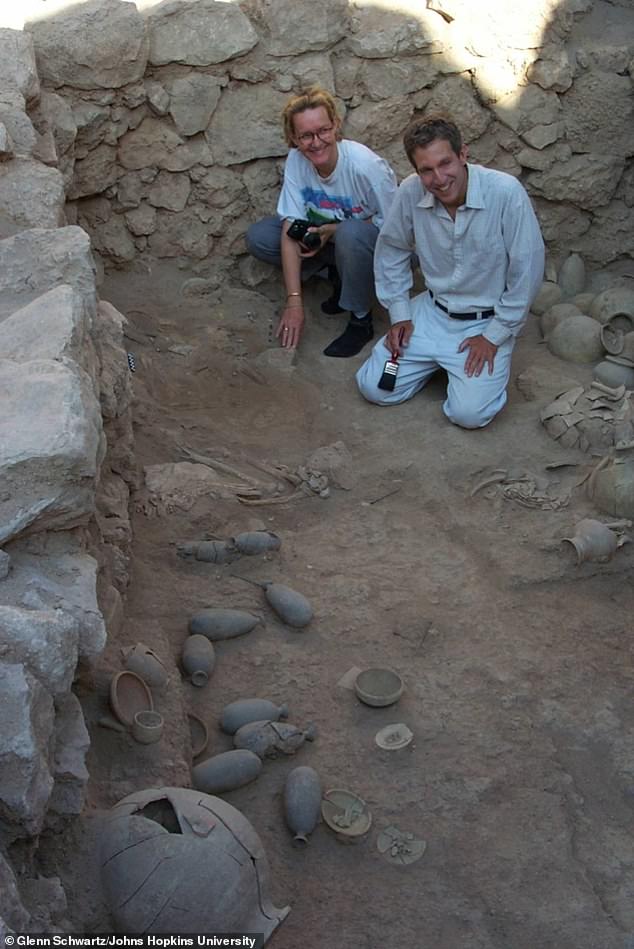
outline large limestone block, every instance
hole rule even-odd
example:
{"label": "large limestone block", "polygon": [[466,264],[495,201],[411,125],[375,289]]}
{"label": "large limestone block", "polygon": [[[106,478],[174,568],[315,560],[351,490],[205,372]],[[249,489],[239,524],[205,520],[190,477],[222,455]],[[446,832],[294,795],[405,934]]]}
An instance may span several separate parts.
{"label": "large limestone block", "polygon": [[182,211],[187,203],[191,188],[191,183],[187,175],[161,171],[151,186],[148,193],[148,203],[156,208],[162,208],[174,211]]}
{"label": "large limestone block", "polygon": [[21,30],[7,29],[0,29],[0,87],[6,86],[15,87],[24,97],[28,104],[36,101],[40,92],[40,87],[36,64],[34,47],[32,37]]}
{"label": "large limestone block", "polygon": [[559,97],[555,92],[543,89],[536,85],[531,85],[513,91],[493,104],[493,108],[499,120],[519,134],[534,148],[541,148],[555,141],[563,132],[561,121],[561,106]]}
{"label": "large limestone block", "polygon": [[42,90],[37,107],[31,113],[31,118],[36,129],[41,135],[52,134],[57,155],[57,166],[62,173],[65,185],[69,186],[72,180],[73,164],[73,155],[72,151],[77,133],[76,125],[71,107],[61,96],[47,90]]}
{"label": "large limestone block", "polygon": [[91,252],[89,236],[76,225],[53,230],[39,228],[25,231],[13,237],[0,241],[0,317],[17,309],[33,298],[61,284],[69,284],[80,294],[90,315],[96,310],[95,267]]}
{"label": "large limestone block", "polygon": [[0,935],[5,935],[2,930],[2,920],[9,928],[5,932],[28,932],[31,922],[29,914],[22,903],[14,872],[4,856],[0,852]]}
{"label": "large limestone block", "polygon": [[[215,166],[207,171],[204,177],[199,180],[194,187],[195,198],[208,206],[216,208],[237,207],[237,213],[244,211],[248,205],[248,194],[245,195],[245,179],[242,173],[223,167]],[[259,167],[260,164],[249,166],[253,169]],[[277,175],[274,181],[277,185]]]}
{"label": "large limestone block", "polygon": [[111,109],[107,106],[101,106],[94,102],[86,101],[80,101],[72,106],[72,117],[76,126],[77,132],[75,144],[77,157],[82,158],[93,148],[101,143],[106,136],[111,119]]}
{"label": "large limestone block", "polygon": [[609,205],[598,210],[593,217],[593,221],[591,226],[578,243],[578,248],[589,262],[596,267],[601,267],[620,258],[634,258],[634,229],[632,225],[632,208],[619,201],[612,201]]}
{"label": "large limestone block", "polygon": [[94,505],[95,481],[101,459],[102,420],[90,377],[73,364],[42,360],[19,364],[0,359],[0,481],[4,487],[0,499],[0,544],[26,531],[68,528],[88,521]]}
{"label": "large limestone block", "polygon": [[13,143],[4,123],[0,122],[0,161],[4,162],[14,157],[14,150]]}
{"label": "large limestone block", "polygon": [[370,147],[383,153],[386,145],[395,139],[401,140],[403,130],[408,124],[414,112],[415,104],[410,97],[399,97],[399,98],[374,102],[370,100],[365,100],[356,108],[349,111],[343,126],[345,136],[357,140],[362,141]]}
{"label": "large limestone block", "polygon": [[559,204],[538,198],[533,201],[544,239],[550,244],[557,243],[561,245],[568,254],[574,241],[588,230],[591,224],[590,214],[568,204]]}
{"label": "large limestone block", "polygon": [[461,76],[451,76],[436,85],[433,89],[427,108],[431,112],[449,113],[461,130],[465,141],[469,142],[476,139],[484,133],[491,121],[491,114],[479,104],[474,95],[473,89],[469,80]]}
{"label": "large limestone block", "polygon": [[30,610],[0,605],[0,637],[3,660],[23,664],[36,679],[53,695],[62,695],[70,690],[74,677],[78,659],[78,624],[74,618],[62,610]]}
{"label": "large limestone block", "polygon": [[113,146],[103,143],[87,153],[86,157],[75,162],[73,178],[68,190],[67,196],[70,200],[102,193],[116,181],[120,171],[116,163],[117,149]]}
{"label": "large limestone block", "polygon": [[348,33],[347,0],[330,0],[325,4],[317,4],[309,0],[277,0],[273,3],[263,0],[252,0],[249,6],[254,18],[263,24],[267,35],[266,49],[271,55],[283,57],[297,55],[307,51],[326,49],[341,39]]}
{"label": "large limestone block", "polygon": [[348,44],[351,51],[361,57],[387,59],[402,55],[426,53],[442,53],[450,43],[447,24],[442,17],[427,9],[417,0],[401,0],[396,9],[383,5],[366,4],[359,2],[353,4],[351,11],[352,20]]}
{"label": "large limestone block", "polygon": [[[209,166],[214,163],[212,152],[204,137],[200,136],[185,140],[165,121],[149,115],[137,128],[123,135],[119,142],[118,161],[127,170],[140,170],[151,166],[169,171],[184,171],[198,164]],[[236,128],[234,132],[237,138],[244,137],[244,129]],[[250,89],[249,96],[255,105],[256,99]]]}
{"label": "large limestone block", "polygon": [[70,817],[79,815],[83,808],[89,775],[85,762],[86,755],[90,746],[90,739],[79,700],[71,691],[56,700],[53,767],[54,788],[49,801],[49,808],[59,816]]}
{"label": "large limestone block", "polygon": [[149,62],[155,66],[177,63],[199,66],[206,66],[227,61],[246,53],[256,45],[258,38],[253,26],[237,4],[210,0],[194,0],[190,2],[175,1],[161,4],[158,10],[150,10],[147,23],[150,40]]}
{"label": "large limestone block", "polygon": [[578,76],[572,87],[562,100],[564,121],[567,138],[574,151],[586,151],[590,148],[622,156],[634,155],[634,97],[632,93],[632,82],[631,77],[596,71],[588,71]]}
{"label": "large limestone block", "polygon": [[212,76],[192,73],[188,76],[175,79],[166,87],[170,97],[169,111],[180,134],[188,137],[205,130],[218,103],[224,82]]}
{"label": "large limestone block", "polygon": [[53,784],[49,763],[51,759],[54,716],[53,700],[43,686],[20,664],[0,663],[0,690],[3,726],[0,730],[0,816],[16,836],[35,835],[41,830]]}
{"label": "large limestone block", "polygon": [[156,230],[149,237],[149,247],[152,254],[160,258],[165,257],[192,256],[198,259],[204,259],[209,252],[211,245],[207,226],[197,217],[191,208],[179,214],[159,214]]}
{"label": "large limestone block", "polygon": [[26,229],[35,228],[54,228],[62,226],[65,222],[64,211],[65,198],[63,178],[58,170],[27,159],[16,159],[12,161],[0,164],[0,238],[6,238]]}
{"label": "large limestone block", "polygon": [[287,147],[281,131],[280,115],[289,96],[276,91],[265,85],[259,87],[256,95],[250,86],[242,85],[224,90],[205,137],[213,149],[217,163],[226,166],[265,157],[286,155]]}
{"label": "large limestone block", "polygon": [[287,60],[274,60],[270,81],[277,90],[290,94],[294,89],[304,89],[315,82],[315,76],[319,77],[320,85],[331,91],[335,89],[335,80],[329,52],[310,52]]}
{"label": "large limestone block", "polygon": [[566,50],[558,47],[550,47],[542,51],[539,59],[530,66],[527,72],[527,78],[532,82],[536,83],[544,89],[562,93],[569,89],[573,81],[573,69]]}
{"label": "large limestone block", "polygon": [[99,381],[102,413],[105,419],[114,419],[128,410],[132,400],[132,389],[131,378],[127,362],[124,340],[124,330],[127,320],[112,304],[104,300],[99,300],[94,334],[100,366]]}
{"label": "large limestone block", "polygon": [[60,360],[66,358],[73,360],[88,370],[93,366],[93,359],[87,360],[87,348],[92,348],[87,336],[87,316],[84,302],[78,292],[68,285],[61,285],[38,297],[30,303],[16,311],[0,323],[3,342],[2,348],[4,358],[22,362],[38,359]]}
{"label": "large limestone block", "polygon": [[78,89],[117,88],[141,79],[145,73],[149,44],[144,21],[134,3],[117,0],[89,0],[62,10],[51,16],[45,9],[41,19],[28,22],[24,27],[33,36],[39,77],[45,83],[57,87],[67,85]]}
{"label": "large limestone block", "polygon": [[334,58],[335,86],[338,95],[348,99],[358,94],[363,99],[368,98],[374,101],[393,98],[416,92],[433,84],[441,71],[438,57],[404,57],[397,60],[362,60],[352,56],[346,50]]}
{"label": "large limestone block", "polygon": [[607,204],[616,190],[624,165],[624,160],[615,155],[590,153],[582,155],[575,155],[567,161],[558,163],[546,171],[531,173],[527,179],[527,186],[532,193],[542,196],[551,201],[569,202],[583,209],[595,209]]}
{"label": "large limestone block", "polygon": [[14,89],[0,89],[0,120],[5,126],[11,138],[16,156],[30,157],[36,148],[38,139],[31,120],[26,114],[26,106],[24,98],[20,92]]}
{"label": "large limestone block", "polygon": [[96,227],[91,233],[94,247],[97,252],[115,264],[120,265],[134,260],[137,254],[133,240],[126,226],[123,215],[114,215],[105,223]]}
{"label": "large limestone block", "polygon": [[134,236],[146,236],[152,233],[156,228],[157,213],[155,208],[143,202],[139,207],[131,209],[125,213],[125,219],[127,227]]}
{"label": "large limestone block", "polygon": [[46,612],[62,610],[75,621],[78,631],[78,653],[80,658],[92,661],[99,656],[105,646],[106,636],[104,621],[97,602],[97,561],[83,550],[80,540],[71,531],[51,531],[26,536],[13,542],[11,546],[11,572],[3,582],[3,600],[16,606],[31,610]]}

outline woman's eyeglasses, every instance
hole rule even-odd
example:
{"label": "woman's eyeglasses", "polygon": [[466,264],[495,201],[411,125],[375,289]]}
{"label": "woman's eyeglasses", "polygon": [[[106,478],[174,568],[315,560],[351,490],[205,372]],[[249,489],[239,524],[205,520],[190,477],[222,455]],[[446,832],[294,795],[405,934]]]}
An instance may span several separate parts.
{"label": "woman's eyeglasses", "polygon": [[334,131],[334,126],[327,126],[319,129],[314,132],[306,132],[296,136],[296,140],[303,145],[308,145],[312,144],[313,140],[317,138],[322,141],[328,141]]}

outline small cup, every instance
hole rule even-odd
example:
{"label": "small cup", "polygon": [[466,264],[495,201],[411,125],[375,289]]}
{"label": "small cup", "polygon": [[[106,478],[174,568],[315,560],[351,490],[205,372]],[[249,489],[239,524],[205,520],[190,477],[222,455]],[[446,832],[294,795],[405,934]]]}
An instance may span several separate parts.
{"label": "small cup", "polygon": [[135,714],[132,726],[132,736],[138,742],[144,744],[151,744],[159,741],[162,735],[164,723],[163,718],[158,712],[153,711],[143,710]]}

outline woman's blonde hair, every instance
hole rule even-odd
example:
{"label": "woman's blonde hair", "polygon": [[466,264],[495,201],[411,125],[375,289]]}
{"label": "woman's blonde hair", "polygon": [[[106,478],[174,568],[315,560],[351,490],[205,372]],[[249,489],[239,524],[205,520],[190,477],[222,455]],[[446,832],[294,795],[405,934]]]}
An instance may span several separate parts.
{"label": "woman's blonde hair", "polygon": [[294,146],[295,134],[293,120],[294,116],[306,110],[322,107],[326,109],[329,119],[337,129],[337,138],[340,138],[339,131],[340,120],[338,115],[335,101],[332,95],[324,89],[317,85],[313,85],[298,95],[292,97],[286,104],[282,112],[283,128],[285,138],[289,148]]}

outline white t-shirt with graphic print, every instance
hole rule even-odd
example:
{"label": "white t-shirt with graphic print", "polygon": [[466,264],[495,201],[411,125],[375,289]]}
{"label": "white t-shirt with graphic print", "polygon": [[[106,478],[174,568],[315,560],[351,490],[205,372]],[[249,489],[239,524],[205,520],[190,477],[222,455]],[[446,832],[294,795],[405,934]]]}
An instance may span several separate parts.
{"label": "white t-shirt with graphic print", "polygon": [[397,190],[396,176],[387,161],[362,144],[351,140],[337,142],[338,156],[336,167],[327,178],[320,177],[311,162],[297,149],[290,149],[285,165],[283,185],[277,208],[277,215],[283,219],[305,219],[316,225],[348,219],[370,220],[379,229]]}

